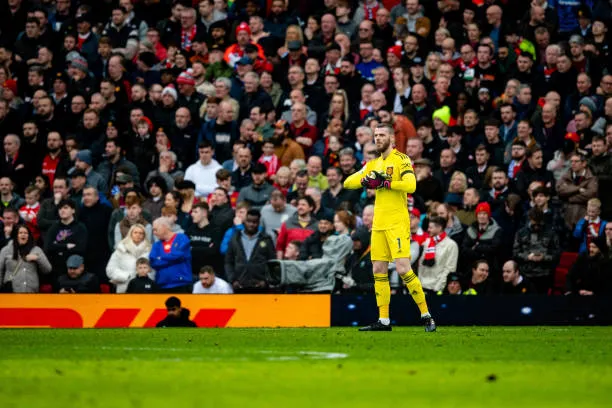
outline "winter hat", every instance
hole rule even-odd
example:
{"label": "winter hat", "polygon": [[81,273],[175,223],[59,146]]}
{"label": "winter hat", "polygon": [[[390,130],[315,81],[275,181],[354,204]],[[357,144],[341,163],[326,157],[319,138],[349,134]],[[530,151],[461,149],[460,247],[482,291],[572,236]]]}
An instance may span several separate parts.
{"label": "winter hat", "polygon": [[178,98],[178,95],[176,90],[173,85],[169,85],[165,87],[162,92],[162,97],[166,95],[167,94],[171,95],[175,100],[175,102]]}
{"label": "winter hat", "polygon": [[411,212],[410,210],[410,214],[420,219],[421,215],[421,213],[418,208],[413,208]]}
{"label": "winter hat", "polygon": [[565,136],[564,140],[569,140],[577,144],[578,143],[580,142],[580,136],[575,132],[567,132]]}
{"label": "winter hat", "polygon": [[583,105],[587,107],[590,111],[591,113],[595,113],[597,109],[596,105],[592,98],[588,97],[584,97],[579,101],[579,105]]}
{"label": "winter hat", "polygon": [[87,149],[79,151],[76,155],[76,159],[84,162],[91,166],[92,164],[92,152]]}
{"label": "winter hat", "polygon": [[71,67],[78,69],[84,72],[88,72],[88,63],[86,59],[81,56],[79,56],[74,58],[71,62]]}
{"label": "winter hat", "polygon": [[251,30],[249,26],[246,22],[243,22],[239,24],[236,29],[236,36],[242,31],[248,32],[247,33],[250,37],[251,35]]}
{"label": "winter hat", "polygon": [[450,108],[448,106],[444,106],[441,108],[433,112],[432,119],[440,119],[444,124],[448,126],[450,122],[451,116]]}
{"label": "winter hat", "polygon": [[387,51],[387,54],[393,54],[399,59],[401,59],[402,53],[402,47],[398,45],[394,45],[394,46],[389,47]]}
{"label": "winter hat", "polygon": [[484,212],[487,213],[488,216],[491,217],[491,210],[490,206],[487,202],[483,202],[479,204],[478,204],[475,210],[475,213],[476,215],[480,213],[480,212]]}
{"label": "winter hat", "polygon": [[13,94],[16,95],[18,94],[18,89],[16,80],[12,79],[9,79],[5,81],[3,85],[3,88],[6,88],[12,91]]}
{"label": "winter hat", "polygon": [[144,116],[137,122],[140,123],[146,123],[147,127],[148,125],[149,132],[152,132],[153,130],[153,124],[151,120],[148,117]]}
{"label": "winter hat", "polygon": [[195,85],[195,81],[193,77],[189,71],[184,71],[178,76],[177,80],[177,84],[191,85]]}

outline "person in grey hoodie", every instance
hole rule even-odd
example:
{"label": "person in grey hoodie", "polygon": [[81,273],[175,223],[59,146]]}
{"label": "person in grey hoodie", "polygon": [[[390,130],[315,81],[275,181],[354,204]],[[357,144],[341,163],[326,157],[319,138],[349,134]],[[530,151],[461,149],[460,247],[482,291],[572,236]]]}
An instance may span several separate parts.
{"label": "person in grey hoodie", "polygon": [[251,185],[242,188],[238,197],[238,202],[246,201],[250,204],[251,208],[259,210],[266,204],[269,202],[271,194],[274,189],[273,186],[266,182],[267,169],[263,163],[257,163],[253,165],[251,172],[253,181]]}

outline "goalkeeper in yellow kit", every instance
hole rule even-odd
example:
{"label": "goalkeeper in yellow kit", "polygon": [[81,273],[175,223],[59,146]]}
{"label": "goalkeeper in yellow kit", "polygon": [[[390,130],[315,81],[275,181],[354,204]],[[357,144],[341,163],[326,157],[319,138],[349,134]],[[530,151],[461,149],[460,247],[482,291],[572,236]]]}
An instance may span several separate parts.
{"label": "goalkeeper in yellow kit", "polygon": [[410,158],[392,147],[395,132],[391,126],[384,124],[375,127],[374,140],[380,157],[367,163],[362,169],[345,180],[344,187],[348,189],[356,189],[361,188],[376,189],[376,196],[371,241],[371,257],[373,265],[374,283],[376,299],[379,310],[379,320],[371,325],[361,328],[360,331],[391,331],[389,316],[390,288],[388,273],[388,263],[395,260],[397,271],[420,310],[422,322],[428,332],[436,330],[436,325],[429,312],[421,284],[411,267],[410,240],[410,221],[407,202],[407,193],[414,193],[416,186],[416,179]]}

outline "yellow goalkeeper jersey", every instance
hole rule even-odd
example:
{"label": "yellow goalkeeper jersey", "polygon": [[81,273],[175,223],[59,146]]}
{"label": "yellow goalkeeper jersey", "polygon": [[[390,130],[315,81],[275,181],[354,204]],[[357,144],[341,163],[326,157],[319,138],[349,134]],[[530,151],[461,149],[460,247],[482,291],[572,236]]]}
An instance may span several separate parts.
{"label": "yellow goalkeeper jersey", "polygon": [[415,193],[416,187],[416,179],[410,158],[394,148],[385,160],[381,156],[369,162],[359,171],[348,177],[343,184],[346,189],[356,189],[361,188],[361,179],[374,170],[382,174],[391,182],[391,189],[382,188],[377,190],[375,199],[373,225],[373,230],[388,230],[403,224],[409,228],[410,222],[408,209],[407,194]]}

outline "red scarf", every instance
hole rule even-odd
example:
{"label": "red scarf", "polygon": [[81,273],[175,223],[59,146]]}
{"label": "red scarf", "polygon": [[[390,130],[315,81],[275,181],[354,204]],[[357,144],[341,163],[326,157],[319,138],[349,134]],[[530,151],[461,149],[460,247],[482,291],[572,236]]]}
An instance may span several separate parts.
{"label": "red scarf", "polygon": [[477,65],[478,61],[476,57],[470,62],[469,66],[468,64],[467,66],[461,58],[459,61],[459,66],[461,70],[461,71],[465,72],[468,68],[473,68]]}
{"label": "red scarf", "polygon": [[181,48],[187,51],[190,51],[192,46],[192,42],[195,37],[197,30],[197,28],[195,24],[188,33],[182,27],[181,32]]}
{"label": "red scarf", "polygon": [[593,220],[589,220],[588,224],[587,233],[587,250],[589,246],[591,242],[592,242],[599,236],[599,232],[601,224],[601,219],[599,216],[597,219]]}
{"label": "red scarf", "polygon": [[442,233],[434,237],[430,237],[429,244],[425,250],[424,257],[424,261],[426,261],[432,266],[435,264],[436,246],[447,237],[446,233],[442,231]]}
{"label": "red scarf", "polygon": [[553,73],[558,69],[556,67],[550,68],[549,69],[546,65],[544,68],[544,75],[546,80],[548,81]]}
{"label": "red scarf", "polygon": [[377,1],[374,6],[370,7],[366,4],[364,2],[364,11],[365,19],[370,20],[374,20],[378,10],[380,7],[380,5]]}
{"label": "red scarf", "polygon": [[171,251],[172,246],[177,235],[178,234],[174,234],[170,239],[166,241],[162,241],[163,249],[164,253],[170,253]]}

